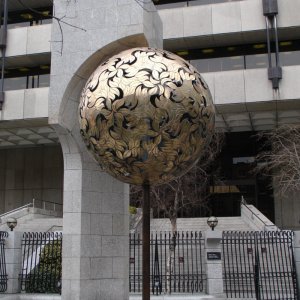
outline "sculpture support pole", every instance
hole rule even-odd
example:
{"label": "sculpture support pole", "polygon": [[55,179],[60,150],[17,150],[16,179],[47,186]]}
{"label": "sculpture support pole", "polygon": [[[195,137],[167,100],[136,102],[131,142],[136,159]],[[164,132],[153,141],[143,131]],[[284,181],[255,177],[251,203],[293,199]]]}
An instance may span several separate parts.
{"label": "sculpture support pole", "polygon": [[143,184],[143,221],[142,225],[143,233],[142,247],[143,253],[142,257],[143,259],[143,265],[142,269],[143,273],[143,285],[142,300],[150,300],[150,185],[145,184],[144,186]]}

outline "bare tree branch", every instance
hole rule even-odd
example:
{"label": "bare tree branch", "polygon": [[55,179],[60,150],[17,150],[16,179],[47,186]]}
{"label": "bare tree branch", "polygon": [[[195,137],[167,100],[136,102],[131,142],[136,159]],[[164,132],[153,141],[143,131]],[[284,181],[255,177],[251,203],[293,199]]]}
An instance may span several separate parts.
{"label": "bare tree branch", "polygon": [[[172,226],[172,230],[173,232],[177,231],[176,219],[179,212],[182,208],[188,208],[193,209],[197,207],[202,207],[207,208],[207,203],[209,195],[209,186],[211,178],[216,175],[216,170],[213,171],[209,169],[222,148],[224,139],[224,134],[220,133],[215,133],[211,143],[205,150],[205,154],[195,166],[187,173],[183,176],[163,185],[157,186],[151,188],[151,196],[152,194],[151,203],[152,209],[158,214],[162,213],[170,219]],[[142,203],[142,191],[141,187],[131,186],[131,203]]]}
{"label": "bare tree branch", "polygon": [[300,191],[300,125],[285,125],[271,131],[261,133],[258,137],[265,140],[264,147],[270,148],[257,155],[258,164],[255,170],[258,174],[259,172],[272,177],[276,184],[276,192],[281,195],[283,195],[287,192],[296,191]]}
{"label": "bare tree branch", "polygon": [[[62,26],[61,24],[64,24],[73,28],[86,32],[87,31],[83,28],[72,24],[64,20],[66,17],[67,19],[66,15],[65,15],[61,17],[56,17],[55,14],[55,7],[53,3],[53,9],[54,13],[51,15],[49,15],[49,17],[57,21],[59,28],[59,29],[61,36],[61,40],[56,41],[52,41],[52,42],[61,43],[61,48],[59,52],[61,56],[62,55],[63,49],[64,40],[64,36]],[[37,10],[32,8],[26,4],[21,0],[17,0],[20,5],[36,14],[40,15],[44,17],[46,16],[41,12]],[[75,0],[74,0],[75,2],[77,1]]]}

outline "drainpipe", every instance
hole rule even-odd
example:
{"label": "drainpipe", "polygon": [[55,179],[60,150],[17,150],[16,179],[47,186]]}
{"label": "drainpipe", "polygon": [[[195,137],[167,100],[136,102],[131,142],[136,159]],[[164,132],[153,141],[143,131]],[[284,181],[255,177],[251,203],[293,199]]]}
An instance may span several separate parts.
{"label": "drainpipe", "polygon": [[8,1],[6,0],[1,0],[0,5],[0,15],[3,21],[2,23],[1,21],[0,38],[0,49],[2,54],[1,63],[1,73],[0,94],[0,109],[1,111],[3,106],[4,100],[4,81],[5,61],[6,44],[7,40],[7,30],[8,10]]}
{"label": "drainpipe", "polygon": [[[282,79],[282,69],[280,65],[279,56],[279,47],[278,36],[277,21],[278,7],[277,0],[262,0],[263,4],[263,13],[265,17],[266,27],[267,38],[268,60],[268,78],[272,81],[272,85],[273,89],[279,89],[279,80]],[[275,54],[275,65],[273,65],[272,59],[271,54],[272,56],[271,47],[271,34],[273,30],[274,32]]]}

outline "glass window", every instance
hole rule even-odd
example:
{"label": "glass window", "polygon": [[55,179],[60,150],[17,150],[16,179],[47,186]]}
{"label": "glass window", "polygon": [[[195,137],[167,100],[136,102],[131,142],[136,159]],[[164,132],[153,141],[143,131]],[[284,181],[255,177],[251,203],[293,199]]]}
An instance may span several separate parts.
{"label": "glass window", "polygon": [[41,20],[41,24],[49,24],[53,23],[53,22],[52,18],[48,18],[50,19],[43,19]]}
{"label": "glass window", "polygon": [[244,69],[244,56],[233,56],[231,57],[225,57],[221,59],[221,69],[222,71],[233,70],[237,70]]}
{"label": "glass window", "polygon": [[267,68],[268,66],[268,55],[266,54],[258,54],[256,55],[246,55],[245,57],[246,69],[264,68]]}
{"label": "glass window", "polygon": [[205,72],[209,72],[209,64],[207,59],[200,59],[196,60],[191,60],[190,63],[201,73]]}
{"label": "glass window", "polygon": [[214,0],[196,0],[194,1],[189,1],[189,6],[204,5],[208,4],[212,4]]}
{"label": "glass window", "polygon": [[27,87],[27,77],[16,77],[14,78],[5,78],[4,81],[4,91],[15,90],[22,89],[26,89]]}
{"label": "glass window", "polygon": [[280,64],[283,66],[299,65],[300,63],[300,51],[292,51],[288,52],[281,52],[280,55]]}
{"label": "glass window", "polygon": [[45,74],[43,75],[39,75],[39,80],[38,87],[49,87],[50,85],[50,74]]}
{"label": "glass window", "polygon": [[7,28],[10,29],[18,28],[22,27],[26,27],[30,26],[30,22],[21,22],[19,23],[7,24]]}
{"label": "glass window", "polygon": [[157,5],[156,8],[159,9],[167,9],[171,8],[186,7],[187,5],[187,1],[183,1],[185,2],[172,3]]}

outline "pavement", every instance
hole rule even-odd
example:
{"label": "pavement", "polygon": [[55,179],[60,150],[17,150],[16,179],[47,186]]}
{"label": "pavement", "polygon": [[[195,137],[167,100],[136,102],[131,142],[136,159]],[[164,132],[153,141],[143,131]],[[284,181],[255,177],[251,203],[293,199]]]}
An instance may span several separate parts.
{"label": "pavement", "polygon": [[[61,295],[53,294],[0,294],[0,299],[5,300],[61,300]],[[151,295],[151,300],[183,300],[181,299],[188,300],[211,300],[216,299],[220,300],[226,298],[216,298],[212,296],[208,295],[201,293],[203,294],[183,294],[161,295]],[[142,300],[142,296],[141,294],[137,294],[135,295],[131,295],[129,296],[129,300]]]}

